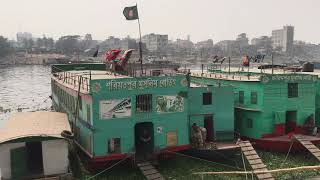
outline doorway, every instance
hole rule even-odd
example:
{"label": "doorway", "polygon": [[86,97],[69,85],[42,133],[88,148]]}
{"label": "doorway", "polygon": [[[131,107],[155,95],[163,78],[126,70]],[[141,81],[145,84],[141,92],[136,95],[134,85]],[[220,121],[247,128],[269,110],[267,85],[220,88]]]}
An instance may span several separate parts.
{"label": "doorway", "polygon": [[27,163],[27,167],[29,174],[36,175],[43,175],[43,164],[42,147],[42,143],[40,142],[26,142],[26,151]]}
{"label": "doorway", "polygon": [[297,111],[286,111],[286,117],[285,132],[287,134],[291,132],[295,132],[294,131],[296,127],[297,115]]}
{"label": "doorway", "polygon": [[144,158],[146,157],[153,152],[154,148],[154,139],[153,124],[150,122],[142,122],[144,123],[139,123],[135,125],[135,141],[136,157],[139,158]]}
{"label": "doorway", "polygon": [[214,139],[214,128],[213,119],[213,115],[205,115],[204,118],[204,129],[205,127],[207,131],[206,138],[207,141],[213,141]]}

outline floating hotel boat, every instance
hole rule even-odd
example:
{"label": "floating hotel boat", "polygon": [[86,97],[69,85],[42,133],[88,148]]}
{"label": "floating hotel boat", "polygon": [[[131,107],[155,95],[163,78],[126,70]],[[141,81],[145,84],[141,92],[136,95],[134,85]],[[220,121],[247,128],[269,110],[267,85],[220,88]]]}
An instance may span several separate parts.
{"label": "floating hotel boat", "polygon": [[[51,80],[53,108],[58,111],[67,113],[74,135],[74,141],[82,151],[86,153],[92,163],[99,164],[132,156],[136,158],[143,157],[145,153],[158,154],[186,150],[191,148],[190,142],[191,128],[194,123],[201,127],[205,127],[207,131],[207,144],[216,143],[216,149],[233,149],[238,147],[234,140],[234,125],[233,86],[201,86],[190,83],[190,78],[188,74],[179,73],[168,65],[157,66],[153,67],[149,64],[147,68],[141,71],[140,67],[132,66],[121,72],[106,71],[106,64],[69,64],[67,65],[52,65],[52,76]],[[148,140],[148,144],[143,143],[144,138]]]}
{"label": "floating hotel boat", "polygon": [[303,139],[310,141],[315,144],[320,144],[320,138],[317,132],[317,127],[320,123],[320,107],[319,100],[320,84],[318,78],[318,74],[307,72],[286,72],[282,69],[275,70],[271,69],[267,70],[257,69],[252,73],[253,69],[241,71],[235,68],[228,69],[230,71],[218,70],[212,66],[205,72],[192,72],[190,81],[208,85],[231,85],[236,88],[234,94],[235,116],[235,129],[240,135],[242,139],[249,140],[258,148],[275,151],[287,152],[291,145],[293,150],[300,150],[304,147],[299,143],[292,143],[295,134],[303,135]]}

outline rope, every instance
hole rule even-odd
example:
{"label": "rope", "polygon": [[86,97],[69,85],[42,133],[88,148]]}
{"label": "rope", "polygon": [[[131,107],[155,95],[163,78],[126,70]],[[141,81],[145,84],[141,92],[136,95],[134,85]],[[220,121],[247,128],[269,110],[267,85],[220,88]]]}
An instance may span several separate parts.
{"label": "rope", "polygon": [[235,169],[244,170],[240,168],[239,167],[227,165],[225,164],[219,163],[212,161],[206,160],[204,159],[191,156],[179,153],[170,151],[167,151],[167,152],[175,154],[186,157],[202,161],[210,163],[212,163],[223,166]]}
{"label": "rope", "polygon": [[291,144],[285,158],[281,165],[282,168],[283,165],[286,161],[290,152],[292,147],[294,143],[293,139],[291,142]]}
{"label": "rope", "polygon": [[101,174],[111,169],[119,164],[130,157],[132,156],[127,156],[127,157],[119,161],[111,166],[96,174],[92,176],[85,180],[89,180],[92,179]]}

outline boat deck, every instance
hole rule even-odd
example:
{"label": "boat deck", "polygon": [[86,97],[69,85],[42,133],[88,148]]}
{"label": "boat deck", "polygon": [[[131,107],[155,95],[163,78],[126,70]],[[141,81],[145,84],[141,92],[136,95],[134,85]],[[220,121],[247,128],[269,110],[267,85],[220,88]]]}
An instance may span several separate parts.
{"label": "boat deck", "polygon": [[[287,142],[292,140],[293,136],[291,137],[288,136],[290,135],[282,135],[284,136],[280,136],[268,138],[263,138],[260,140],[275,141],[279,142],[279,141],[283,142]],[[320,137],[319,135],[315,136],[302,135],[298,135],[301,137],[306,140],[311,141],[320,141]]]}
{"label": "boat deck", "polygon": [[103,71],[95,70],[93,71],[74,71],[58,72],[53,74],[52,78],[64,86],[71,89],[78,91],[79,87],[79,83],[80,85],[80,92],[83,93],[89,93],[90,91],[90,80],[97,80],[110,79],[131,78],[130,76],[123,75],[107,71]]}

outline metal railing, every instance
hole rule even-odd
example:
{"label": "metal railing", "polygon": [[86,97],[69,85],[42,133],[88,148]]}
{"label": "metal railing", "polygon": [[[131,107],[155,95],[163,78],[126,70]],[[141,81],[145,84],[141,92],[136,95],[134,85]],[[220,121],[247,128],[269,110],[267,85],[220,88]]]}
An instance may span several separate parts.
{"label": "metal railing", "polygon": [[[66,71],[66,70],[61,69],[54,66],[52,66],[52,74],[57,80],[62,82],[71,86],[73,86],[73,88],[77,88],[79,85],[79,84],[81,85],[80,89],[89,92],[90,86],[91,75],[91,71],[89,69],[88,73],[82,73],[80,74]],[[85,77],[88,76],[90,77]]]}

